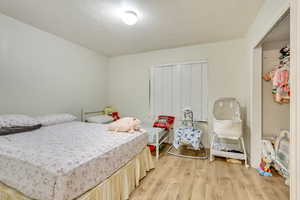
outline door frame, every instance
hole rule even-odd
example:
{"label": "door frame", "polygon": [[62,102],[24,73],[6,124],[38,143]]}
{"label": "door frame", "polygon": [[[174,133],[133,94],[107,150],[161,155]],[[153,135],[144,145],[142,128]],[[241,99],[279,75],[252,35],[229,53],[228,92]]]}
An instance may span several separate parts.
{"label": "door frame", "polygon": [[253,66],[251,69],[252,78],[251,81],[251,111],[252,109],[251,116],[251,147],[250,151],[251,159],[251,166],[255,168],[259,166],[261,155],[261,150],[260,152],[261,147],[262,129],[262,81],[261,77],[262,73],[262,48],[261,46],[257,46],[252,50],[253,60],[252,58]]}
{"label": "door frame", "polygon": [[[262,128],[262,69],[262,49],[261,44],[265,38],[280,21],[286,14],[290,10],[290,4],[288,3],[283,5],[281,9],[271,21],[272,22],[268,24],[268,28],[264,30],[263,34],[252,44],[251,57],[252,58],[251,63],[251,82],[250,105],[250,126],[251,132],[250,139],[251,137],[250,154],[250,158],[251,162],[250,163],[252,167],[257,168],[259,165],[261,157],[261,150]],[[292,43],[292,39],[290,42]]]}
{"label": "door frame", "polygon": [[[290,66],[291,70],[290,77],[292,86],[291,91],[290,128],[290,177],[290,200],[300,200],[300,67],[300,4],[299,0],[290,0],[290,3],[283,5],[281,10],[278,14],[277,17],[269,27],[269,30],[265,31],[265,36],[290,8],[291,28],[291,35],[290,39],[291,47],[291,64]],[[252,53],[251,76],[251,117],[251,163],[252,167],[257,167],[260,153],[259,144],[260,142],[258,138],[261,138],[262,127],[261,122],[261,116],[262,112],[261,105],[261,100],[259,104],[258,99],[261,95],[261,89],[257,89],[261,82],[261,77],[259,77],[260,80],[256,83],[253,82],[259,80],[254,77],[260,72],[259,68],[261,64],[257,62],[260,42],[265,37],[261,37],[256,44],[252,46]]]}
{"label": "door frame", "polygon": [[291,124],[290,122],[291,131],[290,142],[291,140],[290,149],[290,179],[291,177],[290,184],[290,200],[300,200],[300,134],[300,74],[300,15],[300,5],[299,0],[291,0],[291,52],[291,86],[292,84],[291,91],[291,116],[290,114]]}

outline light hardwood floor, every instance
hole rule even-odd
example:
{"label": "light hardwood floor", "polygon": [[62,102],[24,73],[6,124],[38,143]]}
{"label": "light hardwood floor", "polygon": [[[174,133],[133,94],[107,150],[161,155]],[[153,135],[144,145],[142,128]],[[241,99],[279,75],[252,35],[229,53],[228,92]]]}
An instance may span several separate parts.
{"label": "light hardwood floor", "polygon": [[207,160],[201,160],[181,158],[162,153],[164,154],[156,164],[156,169],[152,170],[142,181],[140,186],[132,193],[130,200],[289,200],[289,187],[285,185],[283,179],[279,175],[275,175],[272,177],[261,177],[254,168],[247,168],[243,165],[227,163],[224,159],[217,159],[211,163]]}

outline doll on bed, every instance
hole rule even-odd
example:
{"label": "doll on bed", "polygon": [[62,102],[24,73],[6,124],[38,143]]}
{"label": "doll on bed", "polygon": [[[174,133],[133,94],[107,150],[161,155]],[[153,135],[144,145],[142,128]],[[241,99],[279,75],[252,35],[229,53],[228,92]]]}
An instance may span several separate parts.
{"label": "doll on bed", "polygon": [[126,117],[118,120],[109,124],[108,126],[108,130],[110,131],[119,132],[126,132],[133,133],[135,131],[142,131],[140,127],[141,121],[135,118],[130,117]]}

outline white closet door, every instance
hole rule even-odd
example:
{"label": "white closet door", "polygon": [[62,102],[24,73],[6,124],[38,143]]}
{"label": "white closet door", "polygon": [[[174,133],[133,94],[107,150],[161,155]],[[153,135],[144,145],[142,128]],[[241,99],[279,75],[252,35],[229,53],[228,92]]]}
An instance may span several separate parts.
{"label": "white closet door", "polygon": [[160,89],[162,92],[161,96],[162,106],[161,112],[160,114],[172,115],[173,114],[172,101],[173,97],[172,93],[173,89],[172,81],[173,77],[173,66],[166,66],[168,67],[163,67],[161,71],[162,74],[161,75],[162,84],[160,88]]}
{"label": "white closet door", "polygon": [[194,112],[194,116],[195,120],[207,121],[207,98],[208,94],[207,85],[207,62],[198,62],[200,63],[181,64],[156,67],[151,68],[151,95],[150,101],[151,107],[151,113],[153,117],[160,115],[171,115],[177,118],[181,119],[182,115],[182,110],[186,108],[191,108]]}
{"label": "white closet door", "polygon": [[207,107],[208,107],[207,101],[208,97],[207,82],[207,63],[195,63],[197,64],[192,64],[191,81],[191,105],[190,105],[194,113],[194,119],[198,121],[207,121],[208,115]]}
{"label": "white closet door", "polygon": [[199,117],[199,120],[206,121],[208,121],[208,88],[208,64],[209,63],[206,62],[202,63],[202,82],[201,94],[202,93],[201,97],[202,107],[201,111],[202,115],[200,119]]}
{"label": "white closet door", "polygon": [[158,67],[151,68],[151,96],[150,100],[151,104],[151,115],[154,117],[160,115],[174,115],[176,107],[175,109],[173,102],[174,94],[174,84],[173,86],[174,79],[173,75],[174,76],[176,68],[172,65],[168,66]]}
{"label": "white closet door", "polygon": [[181,114],[181,106],[182,108],[181,99],[181,80],[180,82],[181,76],[181,70],[180,65],[176,65],[175,67],[174,65],[173,76],[173,84],[172,82],[173,88],[173,117],[174,115],[177,119]]}
{"label": "white closet door", "polygon": [[185,65],[180,65],[180,81],[179,79],[180,87],[180,97],[181,95],[180,101],[181,99],[180,103],[181,107],[179,108],[182,110],[186,108],[191,108],[191,101],[192,101],[191,97],[192,81],[191,83],[192,73],[192,66],[189,64],[183,64]]}

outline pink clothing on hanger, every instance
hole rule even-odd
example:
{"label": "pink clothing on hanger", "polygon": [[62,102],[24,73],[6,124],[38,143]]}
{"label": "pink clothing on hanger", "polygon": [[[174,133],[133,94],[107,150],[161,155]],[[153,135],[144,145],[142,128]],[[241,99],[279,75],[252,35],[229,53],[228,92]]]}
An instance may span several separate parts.
{"label": "pink clothing on hanger", "polygon": [[289,77],[289,70],[286,68],[280,68],[275,71],[273,79],[273,93],[275,97],[275,101],[280,103],[284,102],[288,102],[290,98],[290,94]]}
{"label": "pink clothing on hanger", "polygon": [[281,68],[278,68],[264,74],[263,78],[267,81],[272,80],[273,87],[272,89],[272,93],[274,97],[274,100],[279,103],[288,103],[290,99],[290,92],[289,73],[289,69],[285,67]]}

